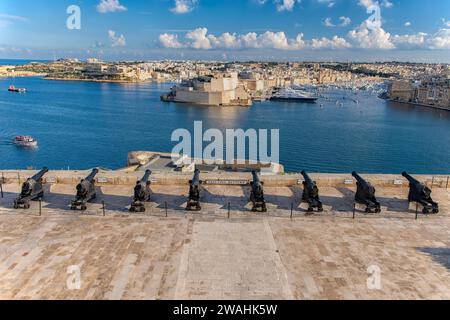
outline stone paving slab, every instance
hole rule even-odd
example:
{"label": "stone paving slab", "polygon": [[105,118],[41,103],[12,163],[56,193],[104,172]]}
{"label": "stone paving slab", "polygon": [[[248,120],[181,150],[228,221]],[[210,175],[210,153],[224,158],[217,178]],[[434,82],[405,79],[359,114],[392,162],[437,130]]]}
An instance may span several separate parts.
{"label": "stone paving slab", "polygon": [[[377,195],[384,209],[381,215],[367,215],[358,211],[356,219],[352,219],[354,188],[321,188],[321,195],[325,205],[325,213],[308,216],[299,201],[300,188],[265,188],[269,212],[261,215],[252,213],[248,204],[249,188],[210,185],[202,191],[202,214],[186,214],[184,209],[188,187],[153,186],[153,202],[147,204],[147,213],[130,215],[127,209],[131,201],[132,186],[106,186],[98,189],[98,199],[83,213],[70,211],[68,205],[74,194],[75,185],[54,185],[47,189],[40,217],[38,203],[34,201],[30,210],[13,210],[12,203],[20,188],[17,184],[4,186],[4,198],[0,200],[0,299],[366,299],[450,299],[450,191],[437,188],[432,194],[441,207],[441,214],[415,217],[414,210],[408,208],[406,188],[379,189]],[[381,289],[368,289],[367,282],[373,269],[379,271]],[[76,269],[80,270],[80,289],[70,288]],[[106,203],[106,217],[102,216],[102,200]],[[289,219],[291,203],[294,207],[293,219]],[[231,219],[227,219],[229,202]],[[166,201],[168,216],[164,216]]]}

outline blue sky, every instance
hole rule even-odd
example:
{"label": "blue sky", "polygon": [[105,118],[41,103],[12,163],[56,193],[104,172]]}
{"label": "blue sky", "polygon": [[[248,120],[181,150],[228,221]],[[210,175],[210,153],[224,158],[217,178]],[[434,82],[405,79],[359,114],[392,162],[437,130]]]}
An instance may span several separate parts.
{"label": "blue sky", "polygon": [[[0,58],[20,58],[43,59],[66,57],[84,58],[97,57],[108,60],[160,59],[164,58],[215,59],[321,60],[355,60],[362,61],[385,60],[402,60],[424,62],[450,62],[450,1],[445,0],[270,0],[67,0],[2,0],[0,4]],[[66,11],[70,5],[79,6],[81,14],[81,30],[69,30],[65,24],[69,16]]]}

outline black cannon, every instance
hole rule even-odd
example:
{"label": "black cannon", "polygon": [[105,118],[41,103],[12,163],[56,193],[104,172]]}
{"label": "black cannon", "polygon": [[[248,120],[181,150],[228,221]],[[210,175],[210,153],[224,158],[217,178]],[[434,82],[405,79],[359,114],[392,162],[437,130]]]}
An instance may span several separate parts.
{"label": "black cannon", "polygon": [[258,175],[256,171],[252,171],[252,175],[253,179],[250,183],[251,187],[250,201],[251,201],[253,205],[252,210],[254,212],[267,212],[266,202],[265,201],[263,187],[263,182],[261,182]]}
{"label": "black cannon", "polygon": [[194,173],[193,179],[189,181],[190,187],[188,200],[186,210],[191,211],[199,211],[201,210],[200,199],[200,186],[202,182],[200,179],[200,170],[196,169]]}
{"label": "black cannon", "polygon": [[74,210],[80,209],[83,211],[87,209],[86,204],[90,201],[96,198],[95,181],[95,177],[98,173],[98,169],[93,169],[89,176],[84,179],[80,181],[76,188],[77,193],[75,199],[71,203],[71,209]]}
{"label": "black cannon", "polygon": [[319,190],[315,181],[313,181],[305,171],[300,172],[304,178],[303,186],[304,186],[302,198],[302,201],[308,204],[309,205],[308,210],[310,212],[314,211],[316,208],[318,212],[322,212],[323,210],[323,206],[319,196]]}
{"label": "black cannon", "polygon": [[151,185],[150,176],[152,172],[150,170],[146,170],[145,174],[141,180],[137,181],[134,190],[134,194],[133,201],[130,208],[130,212],[145,212],[145,207],[144,203],[150,201],[151,192],[150,185]]}
{"label": "black cannon", "polygon": [[43,176],[48,172],[48,168],[44,167],[39,173],[28,179],[23,183],[20,195],[14,202],[14,208],[16,209],[20,208],[29,209],[31,200],[35,200],[43,197],[44,193],[43,186]]}
{"label": "black cannon", "polygon": [[435,214],[439,213],[439,207],[438,203],[434,202],[431,197],[432,191],[424,184],[420,182],[405,172],[403,172],[402,175],[404,177],[409,181],[409,189],[408,202],[415,202],[421,204],[423,207],[423,213],[426,214],[432,213]]}
{"label": "black cannon", "polygon": [[375,195],[376,191],[374,187],[368,182],[355,172],[353,172],[352,175],[357,181],[357,190],[355,196],[355,203],[362,204],[366,206],[366,213],[381,213],[381,205],[377,200]]}

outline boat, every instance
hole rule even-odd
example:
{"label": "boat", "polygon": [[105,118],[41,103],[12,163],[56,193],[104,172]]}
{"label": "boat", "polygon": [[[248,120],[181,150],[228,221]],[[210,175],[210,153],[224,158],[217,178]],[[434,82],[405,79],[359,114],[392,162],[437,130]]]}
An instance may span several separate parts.
{"label": "boat", "polygon": [[26,92],[26,89],[24,88],[16,88],[15,86],[11,85],[8,89],[9,92],[15,92],[22,93]]}
{"label": "boat", "polygon": [[270,100],[277,101],[287,101],[298,102],[315,103],[318,99],[318,97],[313,96],[310,94],[306,92],[300,90],[296,90],[291,88],[284,88],[274,93]]}
{"label": "boat", "polygon": [[20,147],[37,147],[38,143],[38,141],[34,138],[30,136],[16,136],[13,140],[13,144]]}

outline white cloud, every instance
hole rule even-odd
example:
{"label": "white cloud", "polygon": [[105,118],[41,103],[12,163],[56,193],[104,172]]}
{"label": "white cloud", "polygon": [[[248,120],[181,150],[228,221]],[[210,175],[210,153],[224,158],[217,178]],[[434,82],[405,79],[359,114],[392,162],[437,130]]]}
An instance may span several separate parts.
{"label": "white cloud", "polygon": [[172,12],[178,14],[184,14],[192,11],[196,5],[198,1],[199,0],[175,0],[175,6],[169,10]]}
{"label": "white cloud", "polygon": [[349,17],[341,16],[339,19],[341,23],[340,24],[341,27],[343,27],[347,26],[351,24],[351,19]]}
{"label": "white cloud", "polygon": [[116,36],[116,35],[115,31],[111,30],[109,30],[108,33],[109,38],[111,42],[111,46],[114,47],[126,46],[126,40],[124,36],[125,35]]}
{"label": "white cloud", "polygon": [[443,18],[441,20],[444,26],[446,27],[450,27],[450,20],[447,20]]}
{"label": "white cloud", "polygon": [[0,13],[0,28],[3,28],[8,26],[14,23],[15,22],[24,22],[29,20],[25,17],[13,15],[2,13]]}
{"label": "white cloud", "polygon": [[[358,47],[366,49],[394,49],[395,47],[391,40],[391,35],[382,28],[381,8],[378,1],[374,2],[373,0],[359,0],[359,4],[367,9],[367,13],[372,14],[371,16],[355,29],[348,33],[348,37]],[[393,5],[385,2],[385,6],[389,7]]]}
{"label": "white cloud", "polygon": [[334,24],[331,18],[327,18],[323,21],[323,25],[327,27],[337,27],[335,26],[341,27],[345,27],[351,24],[351,20],[349,17],[341,16],[339,19],[340,23],[338,25]]}
{"label": "white cloud", "polygon": [[233,33],[226,32],[219,36],[208,34],[207,28],[198,28],[185,34],[184,41],[180,41],[176,35],[164,33],[159,36],[159,41],[161,46],[167,48],[188,48],[200,50],[221,49],[264,49],[287,50],[316,49],[344,49],[352,47],[345,39],[336,36],[331,39],[324,38],[305,41],[302,33],[298,34],[295,38],[288,38],[284,31],[277,32],[269,31],[259,34],[252,32],[240,35]]}
{"label": "white cloud", "polygon": [[99,4],[97,6],[97,11],[101,13],[118,12],[126,11],[128,9],[127,8],[120,4],[119,0],[101,0]]}
{"label": "white cloud", "polygon": [[406,27],[410,27],[412,25],[411,22],[407,21],[409,22],[405,22],[404,26]]}
{"label": "white cloud", "polygon": [[326,37],[319,39],[313,39],[311,42],[310,47],[313,49],[345,49],[350,48],[352,47],[350,43],[349,43],[343,38],[336,36],[335,35],[332,39],[324,38]]}
{"label": "white cloud", "polygon": [[186,36],[185,35],[186,39],[190,40],[190,47],[194,48],[195,49],[211,49],[212,47],[210,39],[207,36],[208,29],[206,28],[199,28],[187,33]]}
{"label": "white cloud", "polygon": [[450,29],[444,28],[442,29],[441,29],[429,39],[428,38],[428,42],[430,49],[450,49]]}
{"label": "white cloud", "polygon": [[394,5],[391,1],[387,0],[383,0],[381,3],[381,5],[385,8],[392,8]]}
{"label": "white cloud", "polygon": [[394,49],[395,47],[391,41],[391,37],[390,33],[386,32],[381,26],[374,26],[369,24],[368,21],[364,21],[358,28],[349,32],[348,36],[358,47],[366,49]]}
{"label": "white cloud", "polygon": [[409,35],[396,35],[392,37],[392,41],[398,49],[399,48],[406,49],[423,48],[425,44],[426,40],[427,34],[422,32],[420,33]]}
{"label": "white cloud", "polygon": [[327,7],[330,8],[334,7],[335,3],[335,1],[333,0],[317,0],[318,3],[323,4],[327,4]]}
{"label": "white cloud", "polygon": [[159,41],[162,46],[166,48],[182,48],[183,46],[179,41],[177,35],[170,34],[164,33],[159,36]]}
{"label": "white cloud", "polygon": [[281,12],[284,11],[291,11],[293,10],[296,3],[301,3],[301,0],[278,0],[274,1],[276,2],[277,11]]}
{"label": "white cloud", "polygon": [[323,23],[324,26],[329,27],[335,27],[334,23],[333,23],[331,18],[326,18]]}

